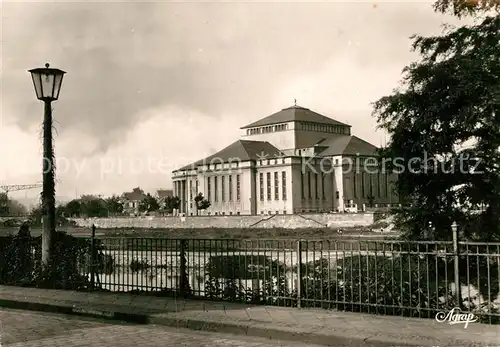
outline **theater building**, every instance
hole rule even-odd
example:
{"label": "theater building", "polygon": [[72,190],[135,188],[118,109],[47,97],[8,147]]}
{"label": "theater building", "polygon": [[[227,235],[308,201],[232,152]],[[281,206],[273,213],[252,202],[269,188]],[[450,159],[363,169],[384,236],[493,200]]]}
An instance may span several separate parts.
{"label": "theater building", "polygon": [[385,206],[400,203],[393,189],[397,175],[386,172],[377,165],[377,147],[351,134],[351,126],[322,115],[306,108],[294,105],[243,127],[241,138],[213,155],[174,171],[172,176],[175,195],[181,198],[181,212],[191,215],[198,214],[194,198],[200,192],[212,205],[202,214],[221,215],[288,214],[314,212],[342,212],[353,206]]}

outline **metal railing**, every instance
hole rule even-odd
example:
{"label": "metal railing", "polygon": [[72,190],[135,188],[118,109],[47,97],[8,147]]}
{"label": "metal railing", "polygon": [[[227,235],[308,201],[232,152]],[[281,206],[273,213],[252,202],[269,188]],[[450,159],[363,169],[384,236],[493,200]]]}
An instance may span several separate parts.
{"label": "metal railing", "polygon": [[[293,307],[316,307],[349,311],[428,318],[434,318],[438,313],[458,307],[463,312],[472,312],[484,322],[494,324],[500,323],[500,243],[446,242],[407,242],[392,240],[346,239],[326,240],[296,240],[284,239],[262,240],[138,238],[130,237],[96,237],[94,227],[91,238],[76,238],[69,236],[58,236],[62,241],[52,252],[60,279],[53,286],[62,289],[83,289],[138,293],[143,292],[155,295],[176,296]],[[41,258],[41,238],[16,239],[5,237],[0,239],[0,283],[32,285],[37,281],[36,274]]]}
{"label": "metal railing", "polygon": [[93,287],[111,291],[153,292],[157,295],[170,295],[236,302],[297,307],[318,307],[358,312],[433,318],[437,313],[455,308],[474,313],[483,321],[494,324],[500,321],[500,243],[375,241],[369,240],[240,240],[192,239],[188,240],[148,238],[99,237],[95,239],[96,257],[89,273]]}

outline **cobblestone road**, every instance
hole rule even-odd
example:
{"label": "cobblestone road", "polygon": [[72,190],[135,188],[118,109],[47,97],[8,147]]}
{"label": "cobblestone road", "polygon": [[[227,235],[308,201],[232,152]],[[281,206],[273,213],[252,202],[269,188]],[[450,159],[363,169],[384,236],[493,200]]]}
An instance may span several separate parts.
{"label": "cobblestone road", "polygon": [[243,336],[196,332],[149,325],[137,325],[112,323],[78,317],[25,311],[7,310],[0,310],[0,347],[63,347],[103,347],[134,347],[138,346],[145,347],[193,346],[249,347],[273,347],[282,346],[297,347],[301,346],[320,347],[312,345],[306,345],[302,343],[283,342]]}

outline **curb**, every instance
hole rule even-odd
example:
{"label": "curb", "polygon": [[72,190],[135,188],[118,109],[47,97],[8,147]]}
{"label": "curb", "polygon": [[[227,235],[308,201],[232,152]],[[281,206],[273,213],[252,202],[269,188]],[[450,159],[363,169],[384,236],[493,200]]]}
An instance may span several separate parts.
{"label": "curb", "polygon": [[0,299],[0,307],[2,308],[23,310],[32,311],[56,313],[96,318],[140,324],[148,324],[149,315],[143,314],[127,313],[116,311],[109,311],[95,308],[90,305],[86,306],[82,305],[62,305],[30,302]]}
{"label": "curb", "polygon": [[395,345],[393,341],[387,341],[371,339],[372,336],[361,337],[357,337],[339,332],[329,335],[321,334],[312,332],[300,331],[296,329],[286,328],[278,329],[265,327],[257,325],[232,323],[224,323],[213,321],[206,321],[190,319],[159,317],[151,316],[149,322],[153,324],[199,331],[230,334],[264,338],[271,340],[276,340],[296,342],[326,346],[334,346],[339,347],[344,346],[373,347],[386,347],[390,345],[405,346],[422,346],[422,343],[410,343],[399,340]]}

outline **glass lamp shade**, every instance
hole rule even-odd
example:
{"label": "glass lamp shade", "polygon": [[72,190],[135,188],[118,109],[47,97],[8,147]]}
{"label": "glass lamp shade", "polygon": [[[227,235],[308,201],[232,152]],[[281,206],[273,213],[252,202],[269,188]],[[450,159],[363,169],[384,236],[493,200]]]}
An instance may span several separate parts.
{"label": "glass lamp shade", "polygon": [[31,74],[37,98],[44,101],[52,101],[58,99],[63,77],[65,73],[64,71],[57,69],[49,68],[49,64],[47,63],[44,68],[38,68],[30,70],[29,71]]}

